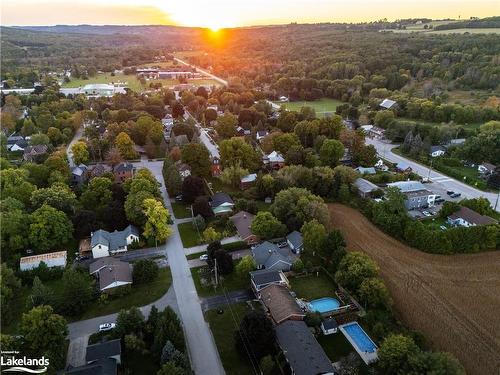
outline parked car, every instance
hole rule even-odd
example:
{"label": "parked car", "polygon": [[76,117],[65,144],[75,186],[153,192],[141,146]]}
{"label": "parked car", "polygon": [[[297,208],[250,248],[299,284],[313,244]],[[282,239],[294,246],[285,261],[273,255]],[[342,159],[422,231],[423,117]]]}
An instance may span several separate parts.
{"label": "parked car", "polygon": [[453,193],[453,194],[449,196],[452,198],[457,198],[461,196],[461,193]]}
{"label": "parked car", "polygon": [[208,259],[208,254],[204,254],[199,257],[200,261],[207,261]]}
{"label": "parked car", "polygon": [[181,195],[177,195],[175,198],[176,201],[182,201],[183,200],[183,196]]}
{"label": "parked car", "polygon": [[449,194],[450,196],[456,192],[449,190],[446,192],[448,196]]}
{"label": "parked car", "polygon": [[442,226],[441,224],[440,229],[444,231],[445,230],[447,230],[447,227],[443,225]]}
{"label": "parked car", "polygon": [[116,324],[114,323],[104,323],[99,325],[99,332],[108,331],[109,331],[115,328],[116,326]]}
{"label": "parked car", "polygon": [[433,215],[431,213],[427,211],[423,211],[422,214],[427,217],[431,217]]}
{"label": "parked car", "polygon": [[445,202],[445,199],[443,198],[437,198],[436,200],[435,198],[435,203],[439,204]]}

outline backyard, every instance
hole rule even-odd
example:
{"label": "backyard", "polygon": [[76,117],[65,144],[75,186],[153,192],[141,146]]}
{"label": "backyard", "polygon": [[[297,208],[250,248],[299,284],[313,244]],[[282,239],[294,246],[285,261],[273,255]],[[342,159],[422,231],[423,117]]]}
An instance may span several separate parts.
{"label": "backyard", "polygon": [[171,203],[174,216],[178,219],[188,218],[191,217],[191,213],[190,206],[182,202],[173,202]]}
{"label": "backyard", "polygon": [[352,346],[345,337],[339,330],[337,333],[328,335],[319,335],[317,338],[318,342],[322,347],[330,360],[333,362],[335,362],[346,356],[350,353],[354,351]]}
{"label": "backyard", "polygon": [[315,273],[305,276],[293,277],[289,279],[291,285],[291,289],[295,292],[298,298],[302,298],[308,300],[312,300],[330,296],[335,297],[336,284],[324,273],[319,271],[319,274]]}
{"label": "backyard", "polygon": [[306,101],[284,102],[275,102],[275,103],[284,107],[289,110],[294,111],[300,111],[302,107],[306,106],[311,107],[315,110],[317,115],[325,115],[325,113],[330,113],[335,112],[338,105],[345,104],[342,102],[334,99],[326,98],[322,98],[314,101]]}
{"label": "backyard", "polygon": [[238,375],[254,374],[251,364],[248,360],[240,355],[235,346],[235,340],[234,333],[238,328],[240,322],[246,313],[250,311],[249,306],[245,303],[231,305],[224,308],[223,313],[219,314],[218,310],[210,310],[205,313],[205,319],[208,323],[214,337],[221,360],[226,373],[229,375],[233,374]]}

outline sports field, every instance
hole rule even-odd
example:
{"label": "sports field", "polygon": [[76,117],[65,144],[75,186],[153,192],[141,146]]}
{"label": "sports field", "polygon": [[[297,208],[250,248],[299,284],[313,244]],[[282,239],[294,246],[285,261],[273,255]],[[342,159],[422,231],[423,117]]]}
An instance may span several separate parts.
{"label": "sports field", "polygon": [[343,102],[333,99],[327,98],[323,98],[318,100],[312,101],[305,101],[283,102],[275,102],[276,104],[286,108],[291,111],[300,111],[303,106],[313,107],[319,117],[324,116],[325,113],[330,113],[335,112],[338,105],[344,104]]}
{"label": "sports field", "polygon": [[497,374],[500,367],[500,314],[500,300],[498,292],[500,288],[500,251],[473,254],[439,255],[426,253],[412,248],[400,242],[381,231],[357,210],[340,204],[329,204],[332,226],[341,230],[346,240],[348,249],[365,252],[373,258],[380,268],[380,273],[390,292],[398,316],[410,328],[423,332],[434,348],[453,353],[465,367],[468,374]]}

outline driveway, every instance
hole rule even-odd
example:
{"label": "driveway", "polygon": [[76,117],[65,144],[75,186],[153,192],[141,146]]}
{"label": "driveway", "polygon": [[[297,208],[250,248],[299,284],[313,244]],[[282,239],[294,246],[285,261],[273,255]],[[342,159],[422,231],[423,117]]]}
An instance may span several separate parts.
{"label": "driveway", "polygon": [[[202,245],[196,246],[188,248],[184,248],[184,251],[186,255],[197,254],[195,253],[205,252],[207,247],[207,243]],[[235,242],[241,241],[241,238],[238,236],[232,236],[230,237],[226,237],[221,240],[221,244],[227,244]],[[190,221],[191,219],[187,220]],[[175,222],[179,223],[178,221]]]}
{"label": "driveway", "polygon": [[70,169],[71,168],[75,166],[73,159],[73,154],[71,150],[71,147],[82,138],[83,132],[83,127],[79,127],[70,143],[67,145],[66,152],[69,165]]}
{"label": "driveway", "polygon": [[[425,178],[429,177],[432,182],[427,185],[430,190],[443,191],[452,190],[452,191],[461,193],[460,199],[465,198],[473,199],[472,198],[484,197],[488,199],[493,207],[495,207],[498,195],[494,193],[486,192],[477,189],[441,173],[428,167],[411,160],[403,157],[392,152],[392,149],[399,146],[379,140],[366,137],[366,143],[373,145],[376,149],[379,156],[393,163],[403,162],[411,166],[412,170],[416,173]],[[500,212],[500,206],[497,205],[496,210]]]}
{"label": "driveway", "polygon": [[201,303],[203,311],[205,311],[232,304],[244,302],[253,300],[255,297],[251,291],[252,290],[239,290],[231,292],[226,295],[222,295],[204,298]]}
{"label": "driveway", "polygon": [[[193,368],[196,374],[223,374],[225,373],[211,332],[203,316],[198,296],[194,284],[188,263],[183,248],[178,229],[176,224],[172,225],[173,234],[167,241],[165,246],[172,274],[173,286],[177,300],[177,304],[181,320],[182,320],[186,336],[187,346]],[[160,189],[166,205],[168,209],[172,212],[171,202],[168,196],[163,182],[162,171],[162,162],[157,161],[153,162],[142,161],[134,164],[136,168],[148,168],[161,184]]]}

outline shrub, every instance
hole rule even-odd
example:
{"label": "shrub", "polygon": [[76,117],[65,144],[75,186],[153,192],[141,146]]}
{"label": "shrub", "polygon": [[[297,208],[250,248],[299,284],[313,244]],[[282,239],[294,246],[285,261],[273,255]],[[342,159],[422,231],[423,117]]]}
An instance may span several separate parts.
{"label": "shrub", "polygon": [[142,259],[134,263],[133,270],[133,284],[141,284],[150,282],[154,280],[158,277],[159,269],[158,265],[151,259]]}

